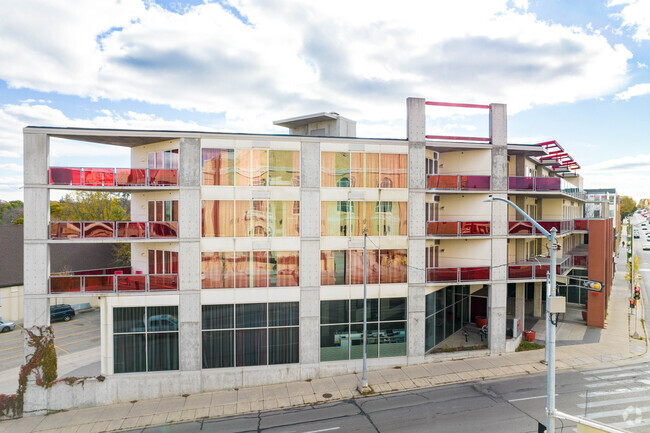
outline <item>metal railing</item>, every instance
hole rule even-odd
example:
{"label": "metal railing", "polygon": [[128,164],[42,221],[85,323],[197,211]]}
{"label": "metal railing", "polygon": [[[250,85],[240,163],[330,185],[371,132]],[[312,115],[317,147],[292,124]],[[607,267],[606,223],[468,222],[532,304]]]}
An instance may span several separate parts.
{"label": "metal railing", "polygon": [[428,283],[441,282],[459,282],[482,281],[486,281],[490,280],[490,266],[481,266],[479,267],[449,267],[427,268],[426,270]]}
{"label": "metal railing", "polygon": [[49,294],[58,294],[75,293],[84,294],[113,293],[130,293],[178,291],[178,278],[177,274],[130,274],[126,275],[118,274],[110,275],[64,275],[50,276],[49,285]]}
{"label": "metal railing", "polygon": [[[534,279],[545,280],[550,268],[549,258],[545,257],[534,257],[525,262],[520,262],[508,264],[508,280],[523,280]],[[557,275],[561,275],[569,271],[573,265],[573,256],[566,256],[557,259],[556,270]]]}
{"label": "metal railing", "polygon": [[109,187],[122,186],[126,187],[149,186],[174,186],[178,185],[178,169],[154,169],[144,168],[140,169],[130,168],[87,168],[65,167],[50,167],[49,174],[49,185],[87,186],[98,186]]}
{"label": "metal railing", "polygon": [[469,191],[489,191],[491,187],[491,176],[471,175],[427,175],[427,189],[446,190]]}
{"label": "metal railing", "polygon": [[450,222],[440,221],[427,221],[427,235],[432,236],[454,237],[473,236],[490,236],[490,221],[454,221]]}
{"label": "metal railing", "polygon": [[582,199],[586,198],[585,192],[564,179],[557,177],[534,177],[510,176],[508,180],[510,191],[534,191],[538,192],[555,191]]}
{"label": "metal railing", "polygon": [[159,239],[163,238],[167,239],[178,238],[178,223],[174,221],[159,221],[143,222],[121,221],[79,221],[73,222],[58,221],[54,222],[50,222],[50,239],[58,240],[79,239]]}
{"label": "metal railing", "polygon": [[[573,220],[541,220],[537,221],[543,228],[550,232],[551,228],[556,228],[558,234],[565,234],[577,231],[588,231],[589,219],[575,219]],[[541,236],[545,235],[530,222],[525,220],[518,220],[516,221],[509,221],[509,227],[508,234],[518,236]]]}

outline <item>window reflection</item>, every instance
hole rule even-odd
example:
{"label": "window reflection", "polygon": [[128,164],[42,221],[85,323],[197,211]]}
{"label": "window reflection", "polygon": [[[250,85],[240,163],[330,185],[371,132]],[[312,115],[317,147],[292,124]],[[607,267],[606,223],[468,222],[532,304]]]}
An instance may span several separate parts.
{"label": "window reflection", "polygon": [[290,236],[299,236],[300,201],[292,201],[240,200],[236,201],[226,200],[206,200],[201,203],[203,208],[202,237],[243,237]]}
{"label": "window reflection", "polygon": [[406,188],[408,176],[408,154],[403,154],[352,152],[321,152],[321,187],[328,187],[395,188]]}
{"label": "window reflection", "polygon": [[202,289],[262,287],[290,287],[299,285],[299,251],[294,251],[247,251],[243,252],[203,252],[201,256],[202,282]]}
{"label": "window reflection", "polygon": [[203,184],[207,185],[234,186],[234,149],[202,149],[202,162]]}

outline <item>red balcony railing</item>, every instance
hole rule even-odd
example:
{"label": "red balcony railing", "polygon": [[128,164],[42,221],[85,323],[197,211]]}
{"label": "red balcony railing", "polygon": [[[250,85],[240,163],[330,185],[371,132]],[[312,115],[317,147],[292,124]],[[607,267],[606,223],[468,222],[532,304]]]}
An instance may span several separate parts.
{"label": "red balcony railing", "polygon": [[588,256],[584,255],[574,255],[573,258],[573,262],[574,266],[579,267],[587,267],[588,265]]}
{"label": "red balcony railing", "polygon": [[578,219],[574,220],[574,230],[579,231],[588,231],[588,224],[589,220],[587,219]]}
{"label": "red balcony railing", "polygon": [[562,182],[562,178],[540,177],[529,177],[511,176],[509,179],[509,190],[530,191],[561,191]]}
{"label": "red balcony railing", "polygon": [[455,221],[451,222],[435,221],[429,221],[427,224],[427,234],[431,236],[479,236],[490,235],[490,221]]}
{"label": "red balcony railing", "polygon": [[[539,259],[532,259],[524,263],[514,263],[508,265],[508,279],[518,280],[519,279],[523,280],[528,279],[546,279],[547,273],[550,269],[550,264],[543,262],[548,262],[548,258],[543,257]],[[567,256],[558,259],[556,266],[556,274],[561,275],[567,272],[573,264],[573,256]]]}
{"label": "red balcony railing", "polygon": [[447,190],[470,191],[468,190],[489,191],[490,189],[490,176],[478,176],[456,175],[427,175],[427,189]]}
{"label": "red balcony railing", "polygon": [[[509,221],[509,235],[523,235],[540,236],[544,234],[530,222],[525,220],[519,221]],[[555,221],[543,220],[537,220],[540,226],[549,232],[554,228],[557,230],[557,234],[562,234],[569,233],[574,230],[573,220],[559,220]]]}
{"label": "red balcony railing", "polygon": [[490,266],[485,266],[483,267],[450,267],[446,268],[442,267],[436,268],[427,268],[427,282],[433,283],[438,282],[459,282],[482,281],[490,280]]}
{"label": "red balcony railing", "polygon": [[58,222],[50,222],[50,239],[91,239],[95,238],[114,239],[130,238],[153,239],[165,238],[169,239],[178,237],[178,222],[142,222],[120,221],[95,221],[73,222]]}
{"label": "red balcony railing", "polygon": [[110,275],[52,275],[50,278],[50,294],[78,293],[82,294],[144,292],[153,292],[174,291],[178,291],[178,279],[176,274],[154,274],[156,275],[136,274],[124,275],[118,274]]}
{"label": "red balcony railing", "polygon": [[49,180],[51,185],[85,186],[101,186],[105,187],[122,186],[173,186],[178,185],[178,170],[174,169],[155,169],[109,168],[83,168],[61,167],[50,167],[49,174]]}

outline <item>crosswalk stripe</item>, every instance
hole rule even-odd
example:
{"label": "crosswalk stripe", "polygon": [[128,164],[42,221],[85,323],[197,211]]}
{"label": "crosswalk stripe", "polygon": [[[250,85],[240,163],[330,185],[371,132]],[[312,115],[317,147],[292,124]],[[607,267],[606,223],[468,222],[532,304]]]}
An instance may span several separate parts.
{"label": "crosswalk stripe", "polygon": [[636,378],[632,379],[626,379],[615,381],[610,381],[593,383],[589,383],[584,386],[590,388],[608,387],[613,386],[619,386],[629,384],[633,384],[640,383],[650,385],[650,379],[643,379]]}
{"label": "crosswalk stripe", "polygon": [[[636,397],[628,397],[630,398],[614,399],[610,400],[594,401],[586,403],[580,403],[576,405],[580,408],[584,408],[587,407],[587,409],[598,407],[613,406],[618,404],[639,403],[643,402],[650,401],[650,397],[646,398]],[[591,394],[588,395],[591,396]]]}
{"label": "crosswalk stripe", "polygon": [[650,376],[650,372],[643,371],[641,372],[634,371],[632,372],[615,374],[589,377],[584,377],[584,380],[589,381],[594,381],[599,380],[619,378],[639,376],[645,375],[646,376]]}
{"label": "crosswalk stripe", "polygon": [[587,394],[588,393],[583,393],[579,394],[580,398],[584,398],[588,395],[590,397],[601,397],[610,395],[625,394],[639,392],[645,392],[650,391],[650,386],[645,386],[641,387],[636,387],[618,388],[606,391],[591,391]]}
{"label": "crosswalk stripe", "polygon": [[640,365],[636,365],[620,367],[616,367],[605,369],[596,370],[592,370],[581,372],[584,375],[591,375],[595,374],[613,372],[618,371],[633,370],[644,370],[642,369],[649,367],[647,366],[649,365],[645,364],[641,366]]}
{"label": "crosswalk stripe", "polygon": [[[588,418],[592,419],[605,418],[614,416],[618,417],[619,416],[623,416],[622,413],[623,412],[620,408],[616,410],[611,410],[607,411],[595,412],[588,413]],[[646,406],[642,407],[633,407],[635,414],[631,416],[636,416],[636,414],[641,413],[650,412],[650,406]]]}

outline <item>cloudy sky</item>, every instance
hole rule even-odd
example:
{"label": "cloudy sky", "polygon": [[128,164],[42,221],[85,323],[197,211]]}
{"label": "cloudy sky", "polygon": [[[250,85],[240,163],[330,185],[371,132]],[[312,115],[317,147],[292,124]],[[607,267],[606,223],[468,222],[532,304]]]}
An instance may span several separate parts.
{"label": "cloudy sky", "polygon": [[[650,68],[650,0],[441,0],[437,1],[331,0],[326,2],[310,0],[1,0],[5,7],[0,15],[0,164],[0,200],[22,199],[22,128],[27,125],[281,133],[286,130],[272,126],[273,120],[322,111],[335,111],[358,122],[357,136],[405,138],[405,99],[410,96],[439,101],[508,104],[509,143],[529,143],[555,139],[579,162],[586,187],[612,187],[637,199],[650,196]],[[68,166],[129,166],[124,150],[100,146],[82,154],[75,143],[53,143],[51,165]],[[486,135],[486,114],[440,109],[428,111],[427,134]]]}

